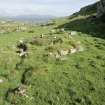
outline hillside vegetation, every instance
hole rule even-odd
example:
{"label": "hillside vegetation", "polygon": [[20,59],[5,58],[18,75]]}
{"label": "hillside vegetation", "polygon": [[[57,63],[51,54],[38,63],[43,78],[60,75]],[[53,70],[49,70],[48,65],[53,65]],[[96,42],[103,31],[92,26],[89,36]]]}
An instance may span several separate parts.
{"label": "hillside vegetation", "polygon": [[[30,24],[25,24],[17,22],[1,22],[0,27],[2,31],[0,34],[0,105],[104,105],[105,103],[105,29],[105,24],[98,20],[94,20],[90,17],[95,13],[91,12],[91,14],[82,15],[78,13],[78,14],[63,18],[60,18],[53,20],[47,24],[36,24],[38,25]],[[28,55],[22,63],[20,58],[16,52],[16,45],[19,40],[25,40],[27,44],[28,48]],[[79,47],[83,48],[72,53],[65,52],[69,49]],[[7,28],[4,27],[9,27],[7,32]],[[18,67],[15,65],[19,64]],[[40,36],[43,34],[43,37]]]}

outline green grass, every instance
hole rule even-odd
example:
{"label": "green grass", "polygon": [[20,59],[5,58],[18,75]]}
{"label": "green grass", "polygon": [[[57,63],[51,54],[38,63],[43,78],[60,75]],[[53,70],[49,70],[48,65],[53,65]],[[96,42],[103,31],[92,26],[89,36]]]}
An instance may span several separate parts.
{"label": "green grass", "polygon": [[[95,22],[93,26],[89,20],[82,16],[83,17],[76,17],[72,19],[67,18],[55,19],[56,25],[52,26],[46,26],[46,28],[39,26],[33,27],[29,27],[27,31],[23,32],[12,32],[5,34],[0,34],[0,79],[4,79],[4,83],[0,83],[0,105],[104,105],[105,103],[105,40],[101,36],[105,37],[100,28],[100,23]],[[38,45],[36,44],[32,45],[28,43],[28,50],[29,54],[19,69],[15,69],[16,65],[20,60],[16,52],[16,48],[15,48],[17,41],[21,39],[25,39],[29,41],[35,36],[39,37],[43,32],[46,36],[42,39],[42,44]],[[83,48],[84,46],[84,51],[71,54],[64,56],[64,60],[57,60],[54,58],[45,55],[51,50],[54,52],[61,49],[70,48],[71,46],[70,42],[75,42],[77,41],[81,41]],[[26,95],[28,95],[28,98],[24,96],[20,95],[16,93],[10,93],[6,98],[6,94],[9,88],[15,88],[20,85],[24,85],[27,87],[26,91]],[[51,36],[50,31],[55,27],[64,26],[65,23],[67,26],[67,30],[63,33],[56,33]],[[63,39],[63,43],[61,44],[58,43],[53,46],[49,46],[50,39],[53,35]],[[73,39],[68,39],[66,34],[70,31],[77,31],[77,35],[73,36]],[[30,33],[29,30],[34,30],[34,32]],[[99,27],[99,31],[94,29],[98,29]],[[11,25],[12,27],[12,22]],[[23,77],[24,74],[24,79]]]}

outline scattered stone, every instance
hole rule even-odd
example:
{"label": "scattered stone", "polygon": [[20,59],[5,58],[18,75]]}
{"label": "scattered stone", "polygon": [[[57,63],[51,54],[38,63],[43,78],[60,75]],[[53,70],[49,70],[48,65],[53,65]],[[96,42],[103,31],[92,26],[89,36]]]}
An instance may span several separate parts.
{"label": "scattered stone", "polygon": [[4,82],[1,78],[0,81],[0,83],[3,83]]}
{"label": "scattered stone", "polygon": [[58,61],[61,57],[57,52],[55,55],[55,57]]}
{"label": "scattered stone", "polygon": [[[55,54],[55,58],[58,59],[59,59],[63,56],[65,56],[69,54],[69,53],[72,54],[80,51],[84,51],[84,48],[80,45],[80,41],[77,42],[77,43],[73,45],[74,46],[69,49],[62,50],[64,49],[60,50],[57,50],[59,51]],[[54,55],[51,51],[48,55],[53,57]]]}
{"label": "scattered stone", "polygon": [[51,52],[50,51],[48,55],[53,57],[54,54]]}
{"label": "scattered stone", "polygon": [[22,86],[24,85],[20,86],[17,88],[17,92],[22,95],[24,95],[26,91],[26,86]]}
{"label": "scattered stone", "polygon": [[72,37],[70,33],[67,34],[68,39],[72,39]]}
{"label": "scattered stone", "polygon": [[81,45],[81,43],[82,42],[78,41],[75,43],[71,45],[78,51],[84,51],[84,49]]}
{"label": "scattered stone", "polygon": [[41,33],[40,38],[43,38],[44,36],[44,34],[42,34]]}
{"label": "scattered stone", "polygon": [[15,88],[9,88],[6,93],[5,96],[6,100],[9,101],[13,101],[11,102],[16,103],[12,100],[10,100],[10,98],[12,94],[22,96],[30,100],[34,99],[34,98],[27,95],[26,92],[27,87],[24,85],[20,85],[22,86],[19,86]]}
{"label": "scattered stone", "polygon": [[77,32],[75,31],[71,31],[70,34],[72,36],[77,35]]}
{"label": "scattered stone", "polygon": [[58,37],[54,36],[54,40],[55,39]]}
{"label": "scattered stone", "polygon": [[6,94],[6,97],[10,96],[8,95],[12,93],[15,94],[24,95],[26,91],[26,86],[22,85],[20,86],[19,86],[15,88],[9,88]]}
{"label": "scattered stone", "polygon": [[59,43],[62,44],[63,42],[62,38],[57,38],[55,35],[53,42],[53,44]]}
{"label": "scattered stone", "polygon": [[23,51],[18,55],[21,57],[28,55],[27,54],[27,52],[23,52]]}
{"label": "scattered stone", "polygon": [[64,33],[65,32],[64,28],[62,28],[58,30],[58,33]]}
{"label": "scattered stone", "polygon": [[72,48],[69,49],[69,52],[72,54],[77,52],[77,49],[72,47]]}
{"label": "scattered stone", "polygon": [[66,29],[62,28],[61,31],[65,32],[65,30]]}
{"label": "scattered stone", "polygon": [[56,30],[51,30],[50,32],[51,34],[55,34],[56,32]]}
{"label": "scattered stone", "polygon": [[66,50],[62,50],[58,51],[60,55],[60,56],[64,56],[68,54],[69,54],[69,50],[68,49]]}

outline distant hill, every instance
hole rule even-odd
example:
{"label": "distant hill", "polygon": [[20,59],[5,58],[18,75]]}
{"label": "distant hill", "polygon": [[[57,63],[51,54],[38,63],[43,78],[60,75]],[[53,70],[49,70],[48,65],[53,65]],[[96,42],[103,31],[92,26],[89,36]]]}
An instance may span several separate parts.
{"label": "distant hill", "polygon": [[51,19],[52,19],[56,18],[54,16],[44,15],[20,15],[16,16],[5,16],[0,18],[4,19],[8,19],[17,21],[21,21],[32,22],[46,22]]}

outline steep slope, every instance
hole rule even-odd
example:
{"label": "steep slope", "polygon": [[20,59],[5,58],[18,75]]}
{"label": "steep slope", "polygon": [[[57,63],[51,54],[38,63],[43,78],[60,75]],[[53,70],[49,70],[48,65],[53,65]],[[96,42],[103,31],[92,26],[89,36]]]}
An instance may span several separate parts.
{"label": "steep slope", "polygon": [[105,21],[105,0],[100,0],[100,3],[99,1],[98,6],[97,17],[100,18]]}
{"label": "steep slope", "polygon": [[87,15],[96,14],[97,12],[97,6],[98,2],[95,3],[82,8],[81,9],[79,12],[79,15]]}
{"label": "steep slope", "polygon": [[[101,3],[99,2],[97,2],[93,4],[82,8],[79,12],[75,13],[71,16],[64,18],[58,19],[60,20],[57,20],[61,22],[58,22],[63,24],[59,24],[58,28],[65,28],[67,30],[71,30],[85,33],[90,34],[95,37],[105,38],[105,32],[104,28],[105,30],[105,25],[103,21],[99,21],[102,20],[104,20],[104,13],[100,17],[96,16],[98,15],[97,11],[98,9],[97,5]],[[102,10],[104,11],[104,9]],[[101,15],[101,12],[100,13]]]}

